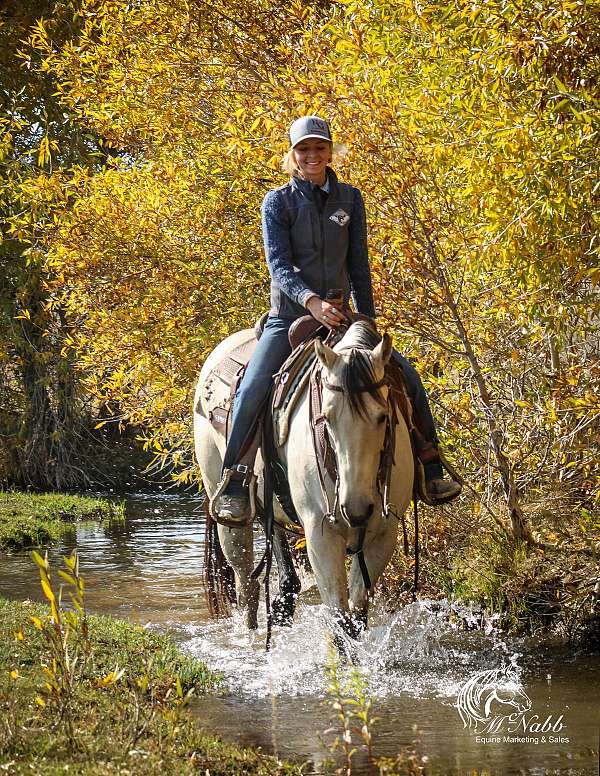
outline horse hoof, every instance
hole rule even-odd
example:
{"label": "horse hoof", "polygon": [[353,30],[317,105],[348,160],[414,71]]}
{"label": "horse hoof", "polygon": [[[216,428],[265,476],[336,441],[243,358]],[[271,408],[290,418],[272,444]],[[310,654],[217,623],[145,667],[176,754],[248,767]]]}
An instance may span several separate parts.
{"label": "horse hoof", "polygon": [[258,626],[258,620],[256,615],[248,615],[246,618],[246,627],[250,630],[257,630]]}

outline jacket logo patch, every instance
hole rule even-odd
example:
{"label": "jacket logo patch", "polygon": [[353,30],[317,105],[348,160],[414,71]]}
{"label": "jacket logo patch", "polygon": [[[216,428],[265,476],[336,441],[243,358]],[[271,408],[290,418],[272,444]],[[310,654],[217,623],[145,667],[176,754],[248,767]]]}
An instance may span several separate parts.
{"label": "jacket logo patch", "polygon": [[340,208],[333,213],[329,218],[340,226],[344,226],[350,220],[350,216],[347,212]]}

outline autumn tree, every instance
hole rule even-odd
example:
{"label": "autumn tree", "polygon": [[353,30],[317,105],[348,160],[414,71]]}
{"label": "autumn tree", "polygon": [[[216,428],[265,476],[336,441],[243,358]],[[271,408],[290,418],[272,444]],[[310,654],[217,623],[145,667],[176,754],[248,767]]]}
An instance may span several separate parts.
{"label": "autumn tree", "polygon": [[341,175],[360,187],[366,197],[379,319],[423,372],[437,407],[446,449],[467,471],[479,503],[494,511],[500,493],[507,507],[509,535],[528,536],[525,504],[554,498],[558,511],[590,504],[594,494],[592,463],[597,456],[598,356],[595,334],[598,310],[596,151],[598,36],[594,8],[579,0],[544,0],[530,9],[511,2],[337,2],[329,4],[242,2],[129,3],[87,0],[79,4],[80,34],[65,46],[43,22],[30,42],[32,62],[55,78],[62,103],[86,130],[105,138],[120,155],[94,177],[80,178],[76,205],[59,221],[50,257],[69,310],[85,310],[85,320],[71,342],[89,377],[88,388],[100,397],[117,397],[125,419],[144,424],[157,453],[178,466],[189,462],[189,404],[193,383],[204,355],[228,332],[250,324],[266,305],[267,276],[261,251],[258,212],[264,190],[285,182],[279,166],[290,121],[302,112],[319,112],[330,118],[335,136],[348,145],[348,155],[337,164]]}
{"label": "autumn tree", "polygon": [[26,66],[23,53],[27,38],[34,32],[40,18],[53,16],[46,24],[61,46],[79,31],[72,4],[43,2],[5,3],[0,14],[1,101],[0,112],[0,306],[0,394],[1,398],[0,429],[3,441],[0,464],[0,478],[28,486],[59,489],[84,484],[90,476],[80,466],[82,424],[80,391],[72,354],[64,347],[76,320],[69,318],[63,305],[53,303],[52,273],[47,266],[47,250],[61,214],[71,206],[74,187],[73,167],[99,168],[105,158],[97,137],[74,123],[68,110],[57,97],[55,79],[41,68]]}

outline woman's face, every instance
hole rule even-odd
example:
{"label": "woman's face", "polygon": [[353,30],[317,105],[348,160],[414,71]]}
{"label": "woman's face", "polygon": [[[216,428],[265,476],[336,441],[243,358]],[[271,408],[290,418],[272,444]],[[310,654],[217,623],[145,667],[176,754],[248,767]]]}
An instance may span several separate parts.
{"label": "woman's face", "polygon": [[299,142],[294,148],[296,162],[304,177],[314,183],[320,184],[325,182],[326,171],[326,167],[331,158],[331,142],[317,138],[308,138]]}

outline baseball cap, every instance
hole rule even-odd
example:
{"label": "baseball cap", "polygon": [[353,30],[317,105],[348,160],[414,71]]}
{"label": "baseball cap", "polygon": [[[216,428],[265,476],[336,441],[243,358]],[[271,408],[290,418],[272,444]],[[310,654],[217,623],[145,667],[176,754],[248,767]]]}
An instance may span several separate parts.
{"label": "baseball cap", "polygon": [[315,115],[301,116],[293,122],[289,130],[290,144],[292,148],[301,141],[307,138],[320,138],[332,142],[330,130],[327,121]]}

